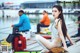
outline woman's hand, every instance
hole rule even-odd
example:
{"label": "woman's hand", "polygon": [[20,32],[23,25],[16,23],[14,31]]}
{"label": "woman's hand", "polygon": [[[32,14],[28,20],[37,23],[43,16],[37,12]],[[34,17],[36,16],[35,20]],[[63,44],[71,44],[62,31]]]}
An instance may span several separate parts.
{"label": "woman's hand", "polygon": [[80,24],[80,21],[75,22],[78,24]]}
{"label": "woman's hand", "polygon": [[66,47],[61,47],[66,51],[68,51],[68,48]]}
{"label": "woman's hand", "polygon": [[11,25],[11,27],[14,27],[14,25]]}

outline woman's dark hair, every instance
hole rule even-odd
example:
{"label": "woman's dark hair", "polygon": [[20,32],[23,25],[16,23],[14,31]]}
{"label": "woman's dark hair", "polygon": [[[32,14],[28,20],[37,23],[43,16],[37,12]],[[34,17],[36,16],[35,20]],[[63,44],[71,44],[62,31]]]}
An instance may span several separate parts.
{"label": "woman's dark hair", "polygon": [[67,30],[66,25],[64,20],[62,7],[59,5],[55,5],[54,4],[53,9],[54,7],[58,9],[58,11],[60,11],[61,12],[58,17],[59,18],[62,20],[62,31],[65,38],[67,34]]}

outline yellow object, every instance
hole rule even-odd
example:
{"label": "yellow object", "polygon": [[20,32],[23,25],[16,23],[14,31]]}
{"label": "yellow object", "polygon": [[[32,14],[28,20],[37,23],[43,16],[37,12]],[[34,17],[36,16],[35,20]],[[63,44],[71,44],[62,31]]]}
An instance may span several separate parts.
{"label": "yellow object", "polygon": [[40,27],[41,31],[39,32],[43,33],[47,33],[50,32],[48,28],[49,27]]}
{"label": "yellow object", "polygon": [[49,32],[49,29],[47,28],[45,28],[44,31]]}
{"label": "yellow object", "polygon": [[2,42],[1,40],[1,45],[4,45],[11,46],[11,43],[8,43],[5,38]]}

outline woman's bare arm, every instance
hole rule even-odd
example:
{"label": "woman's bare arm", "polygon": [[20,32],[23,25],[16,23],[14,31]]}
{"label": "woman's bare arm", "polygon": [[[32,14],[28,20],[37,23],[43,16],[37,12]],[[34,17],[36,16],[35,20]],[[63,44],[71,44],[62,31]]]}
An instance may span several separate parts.
{"label": "woman's bare arm", "polygon": [[69,40],[72,45],[74,44],[70,37],[68,33],[67,32],[67,36],[66,36],[68,40]]}

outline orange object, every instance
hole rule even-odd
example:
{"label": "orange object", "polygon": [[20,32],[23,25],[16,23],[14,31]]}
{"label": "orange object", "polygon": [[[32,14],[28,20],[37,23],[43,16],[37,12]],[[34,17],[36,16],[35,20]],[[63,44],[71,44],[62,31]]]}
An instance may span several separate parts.
{"label": "orange object", "polygon": [[42,23],[46,25],[50,25],[50,20],[47,13],[46,15],[44,15],[42,20],[40,20],[40,23]]}
{"label": "orange object", "polygon": [[63,48],[59,47],[57,47],[50,49],[51,50],[47,53],[65,53],[66,52]]}

